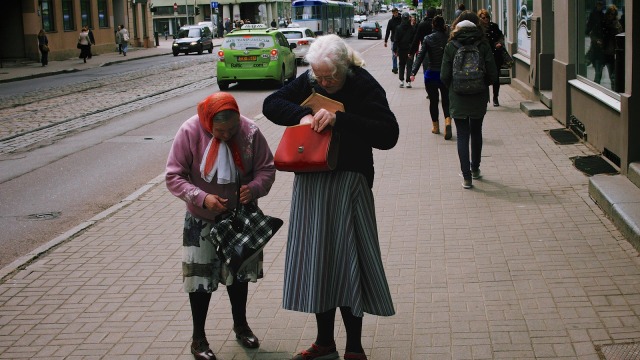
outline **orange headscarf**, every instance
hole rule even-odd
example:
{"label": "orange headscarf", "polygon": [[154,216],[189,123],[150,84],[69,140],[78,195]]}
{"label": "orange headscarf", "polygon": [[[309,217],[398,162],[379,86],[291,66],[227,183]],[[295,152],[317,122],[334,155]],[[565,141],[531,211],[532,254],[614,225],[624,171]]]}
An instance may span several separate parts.
{"label": "orange headscarf", "polygon": [[[213,135],[213,119],[216,114],[225,110],[232,110],[239,113],[239,108],[235,99],[231,94],[224,92],[218,92],[210,95],[198,104],[197,109],[200,124],[209,134]],[[210,151],[206,154],[205,173],[206,175],[212,170],[215,163],[220,145],[220,141],[214,137]],[[243,171],[243,167],[236,144],[232,140],[228,144],[232,152],[234,163]]]}

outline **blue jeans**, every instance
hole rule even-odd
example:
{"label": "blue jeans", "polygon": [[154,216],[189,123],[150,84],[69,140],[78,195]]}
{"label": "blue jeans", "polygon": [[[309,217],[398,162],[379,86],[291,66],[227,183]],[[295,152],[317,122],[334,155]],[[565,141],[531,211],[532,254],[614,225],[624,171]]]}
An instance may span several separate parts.
{"label": "blue jeans", "polygon": [[392,62],[392,69],[398,69],[397,57],[394,52],[393,49],[393,42],[391,42]]}
{"label": "blue jeans", "polygon": [[[454,118],[457,132],[457,147],[461,170],[462,175],[464,179],[471,179],[471,170],[478,170],[480,166],[482,147],[482,130],[483,118],[474,119],[468,118]],[[469,145],[471,145],[471,157],[469,154]]]}

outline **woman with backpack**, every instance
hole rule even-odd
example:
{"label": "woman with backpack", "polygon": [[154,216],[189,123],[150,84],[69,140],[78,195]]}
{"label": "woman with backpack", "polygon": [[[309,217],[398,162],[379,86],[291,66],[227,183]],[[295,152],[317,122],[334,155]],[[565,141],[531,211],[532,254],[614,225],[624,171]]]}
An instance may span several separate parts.
{"label": "woman with backpack", "polygon": [[448,37],[445,22],[442,16],[435,16],[432,23],[434,29],[429,35],[425,36],[421,46],[421,49],[414,62],[411,72],[411,81],[415,81],[415,76],[420,68],[426,55],[427,65],[424,75],[424,81],[430,104],[429,108],[432,121],[432,134],[439,134],[439,95],[442,95],[442,106],[445,118],[445,140],[451,139],[452,135],[450,111],[449,110],[449,93],[447,88],[442,82],[440,78],[440,73],[444,50],[444,48],[448,41]]}
{"label": "woman with backpack", "polygon": [[[472,178],[477,179],[481,178],[480,165],[482,147],[482,123],[487,110],[487,104],[489,100],[489,90],[488,86],[498,81],[498,74],[491,48],[482,30],[478,25],[479,21],[478,17],[474,12],[464,11],[453,23],[449,41],[445,47],[442,61],[440,77],[442,81],[449,90],[450,113],[454,120],[457,131],[457,146],[463,180],[462,187],[468,189],[472,187]],[[471,144],[471,157],[468,151]]]}

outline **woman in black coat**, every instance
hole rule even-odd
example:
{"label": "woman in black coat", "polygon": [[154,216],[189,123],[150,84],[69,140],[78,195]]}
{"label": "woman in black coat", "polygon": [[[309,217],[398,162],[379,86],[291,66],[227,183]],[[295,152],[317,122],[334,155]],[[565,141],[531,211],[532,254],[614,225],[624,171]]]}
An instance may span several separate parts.
{"label": "woman in black coat", "polygon": [[[482,27],[492,49],[496,66],[499,72],[503,64],[504,36],[498,25],[490,21],[490,14],[486,9],[482,9],[477,12],[480,26]],[[500,81],[493,82],[493,106],[499,106],[498,96],[499,98]]]}

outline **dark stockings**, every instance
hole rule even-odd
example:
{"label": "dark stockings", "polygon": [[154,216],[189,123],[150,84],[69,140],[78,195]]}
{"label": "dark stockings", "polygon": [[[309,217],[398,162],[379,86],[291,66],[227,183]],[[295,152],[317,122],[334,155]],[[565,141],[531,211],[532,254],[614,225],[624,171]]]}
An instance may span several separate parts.
{"label": "dark stockings", "polygon": [[193,323],[193,340],[202,340],[206,339],[205,328],[205,324],[209,305],[211,297],[211,293],[199,292],[192,292],[194,293],[189,293],[189,297],[191,308]]}
{"label": "dark stockings", "polygon": [[[201,292],[191,292],[189,296],[192,314],[193,324],[193,340],[206,340],[205,325],[209,305],[211,298],[211,293]],[[231,303],[234,326],[242,326],[247,325],[246,314],[246,307],[248,292],[248,282],[236,282],[232,286],[227,286],[227,290]]]}
{"label": "dark stockings", "polygon": [[[340,307],[340,309],[347,335],[346,352],[360,353],[364,353],[361,342],[362,326],[362,317],[353,316],[349,307]],[[336,308],[323,313],[317,313],[316,316],[318,331],[316,340],[316,344],[322,346],[329,346],[335,344],[334,335],[335,316]]]}
{"label": "dark stockings", "polygon": [[248,282],[242,282],[234,281],[234,284],[226,287],[228,293],[232,308],[232,314],[234,322],[234,327],[240,326],[244,326],[248,325],[246,317],[246,308],[248,293]]}

